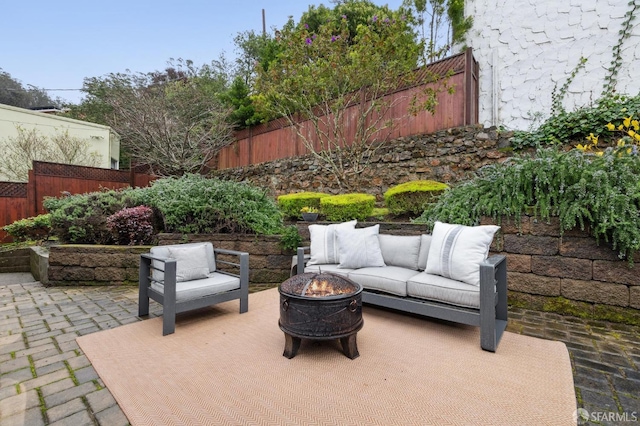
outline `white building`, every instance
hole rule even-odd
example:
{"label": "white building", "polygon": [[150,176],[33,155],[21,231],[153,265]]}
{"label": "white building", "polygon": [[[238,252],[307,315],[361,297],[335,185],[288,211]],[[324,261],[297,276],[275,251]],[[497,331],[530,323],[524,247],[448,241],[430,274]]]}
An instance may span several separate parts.
{"label": "white building", "polygon": [[[589,106],[601,96],[613,57],[612,48],[619,43],[621,30],[629,12],[640,0],[633,0],[631,6],[627,0],[465,0],[465,16],[473,16],[474,24],[467,37],[467,45],[473,48],[473,53],[480,66],[479,97],[479,120],[484,126],[501,125],[508,129],[528,130],[539,126],[550,115],[554,85],[561,88],[583,57],[588,60],[569,86],[563,104],[567,111],[572,111],[578,107]],[[617,76],[616,93],[636,96],[640,91],[640,76],[638,69],[640,54],[640,17],[631,22],[630,37],[623,41],[621,48],[622,63]],[[640,6],[635,14],[640,16]]]}
{"label": "white building", "polygon": [[[7,139],[17,137],[19,127],[29,131],[35,129],[40,136],[48,137],[67,132],[71,136],[87,141],[89,152],[94,152],[98,154],[100,162],[97,166],[101,168],[118,169],[119,163],[120,136],[108,126],[62,117],[51,114],[0,104],[0,144],[4,144]],[[0,175],[0,181],[5,180],[5,176]]]}

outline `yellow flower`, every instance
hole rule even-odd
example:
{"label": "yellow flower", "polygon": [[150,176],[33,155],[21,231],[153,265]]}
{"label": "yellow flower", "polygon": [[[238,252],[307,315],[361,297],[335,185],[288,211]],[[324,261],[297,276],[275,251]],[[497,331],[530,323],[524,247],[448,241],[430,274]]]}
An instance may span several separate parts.
{"label": "yellow flower", "polygon": [[622,124],[620,124],[617,129],[621,131],[625,129],[624,128]]}
{"label": "yellow flower", "polygon": [[634,137],[636,134],[636,132],[632,130],[628,130],[628,132],[627,132],[629,136]]}
{"label": "yellow flower", "polygon": [[595,155],[600,156],[601,156],[605,153],[601,151],[597,152],[595,152]]}
{"label": "yellow flower", "polygon": [[606,126],[609,131],[613,131],[615,130],[615,126],[611,123],[608,123]]}
{"label": "yellow flower", "polygon": [[578,144],[576,147],[578,150],[583,151],[583,152],[587,150],[587,146],[583,146],[582,144]]}
{"label": "yellow flower", "polygon": [[629,126],[630,128],[632,116],[630,116],[626,118],[623,121],[624,126],[628,128]]}
{"label": "yellow flower", "polygon": [[633,125],[634,130],[639,131],[640,129],[640,124],[638,120],[633,120],[631,123],[632,127]]}
{"label": "yellow flower", "polygon": [[640,134],[636,133],[634,136],[634,140],[635,139],[639,141],[640,141]]}
{"label": "yellow flower", "polygon": [[619,147],[621,147],[625,146],[625,141],[623,139],[619,139],[617,143],[618,148]]}

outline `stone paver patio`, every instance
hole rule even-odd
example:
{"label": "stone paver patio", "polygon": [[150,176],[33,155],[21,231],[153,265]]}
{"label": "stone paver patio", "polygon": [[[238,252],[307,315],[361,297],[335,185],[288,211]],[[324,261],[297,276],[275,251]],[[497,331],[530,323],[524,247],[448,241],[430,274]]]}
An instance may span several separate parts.
{"label": "stone paver patio", "polygon": [[[75,337],[137,321],[137,287],[44,287],[28,273],[0,274],[0,425],[114,425],[127,425],[128,421],[112,396],[76,343]],[[571,355],[578,407],[586,409],[591,420],[579,424],[632,424],[640,421],[640,328],[598,321],[585,321],[576,318],[514,308],[510,310],[509,331],[565,342]],[[153,302],[151,316],[161,314],[161,307]]]}

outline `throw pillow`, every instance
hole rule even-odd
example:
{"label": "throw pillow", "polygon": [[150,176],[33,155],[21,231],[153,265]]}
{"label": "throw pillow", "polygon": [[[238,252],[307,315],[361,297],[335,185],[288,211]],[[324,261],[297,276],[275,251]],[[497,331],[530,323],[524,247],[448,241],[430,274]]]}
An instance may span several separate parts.
{"label": "throw pillow", "polygon": [[336,230],[340,261],[338,268],[343,268],[353,269],[367,267],[381,267],[386,266],[381,252],[378,236],[379,225],[359,229],[340,228]]}
{"label": "throw pillow", "polygon": [[176,259],[176,282],[182,282],[205,278],[209,275],[209,269],[206,249],[204,244],[200,245],[187,247],[169,247],[168,250],[170,258]]}
{"label": "throw pillow", "polygon": [[329,225],[310,225],[309,228],[311,244],[310,245],[310,259],[306,265],[327,264],[339,264],[339,257],[336,230],[344,228],[347,229],[354,229],[357,221],[353,221]]}
{"label": "throw pillow", "polygon": [[495,233],[501,228],[494,225],[474,226],[474,227],[436,222],[434,228],[425,272],[479,286],[479,264],[486,259]]}

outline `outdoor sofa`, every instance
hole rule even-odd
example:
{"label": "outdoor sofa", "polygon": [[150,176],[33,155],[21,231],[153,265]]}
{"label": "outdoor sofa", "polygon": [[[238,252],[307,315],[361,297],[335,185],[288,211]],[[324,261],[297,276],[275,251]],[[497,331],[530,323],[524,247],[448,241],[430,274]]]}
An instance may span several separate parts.
{"label": "outdoor sofa", "polygon": [[503,254],[487,257],[492,240],[499,227],[491,225],[470,227],[436,222],[432,235],[406,236],[379,234],[379,225],[357,229],[355,221],[338,224],[309,226],[311,244],[307,247],[299,247],[297,251],[297,273],[312,272],[327,272],[345,276],[363,286],[362,303],[480,327],[481,349],[495,352],[507,323],[507,283],[506,258]]}

